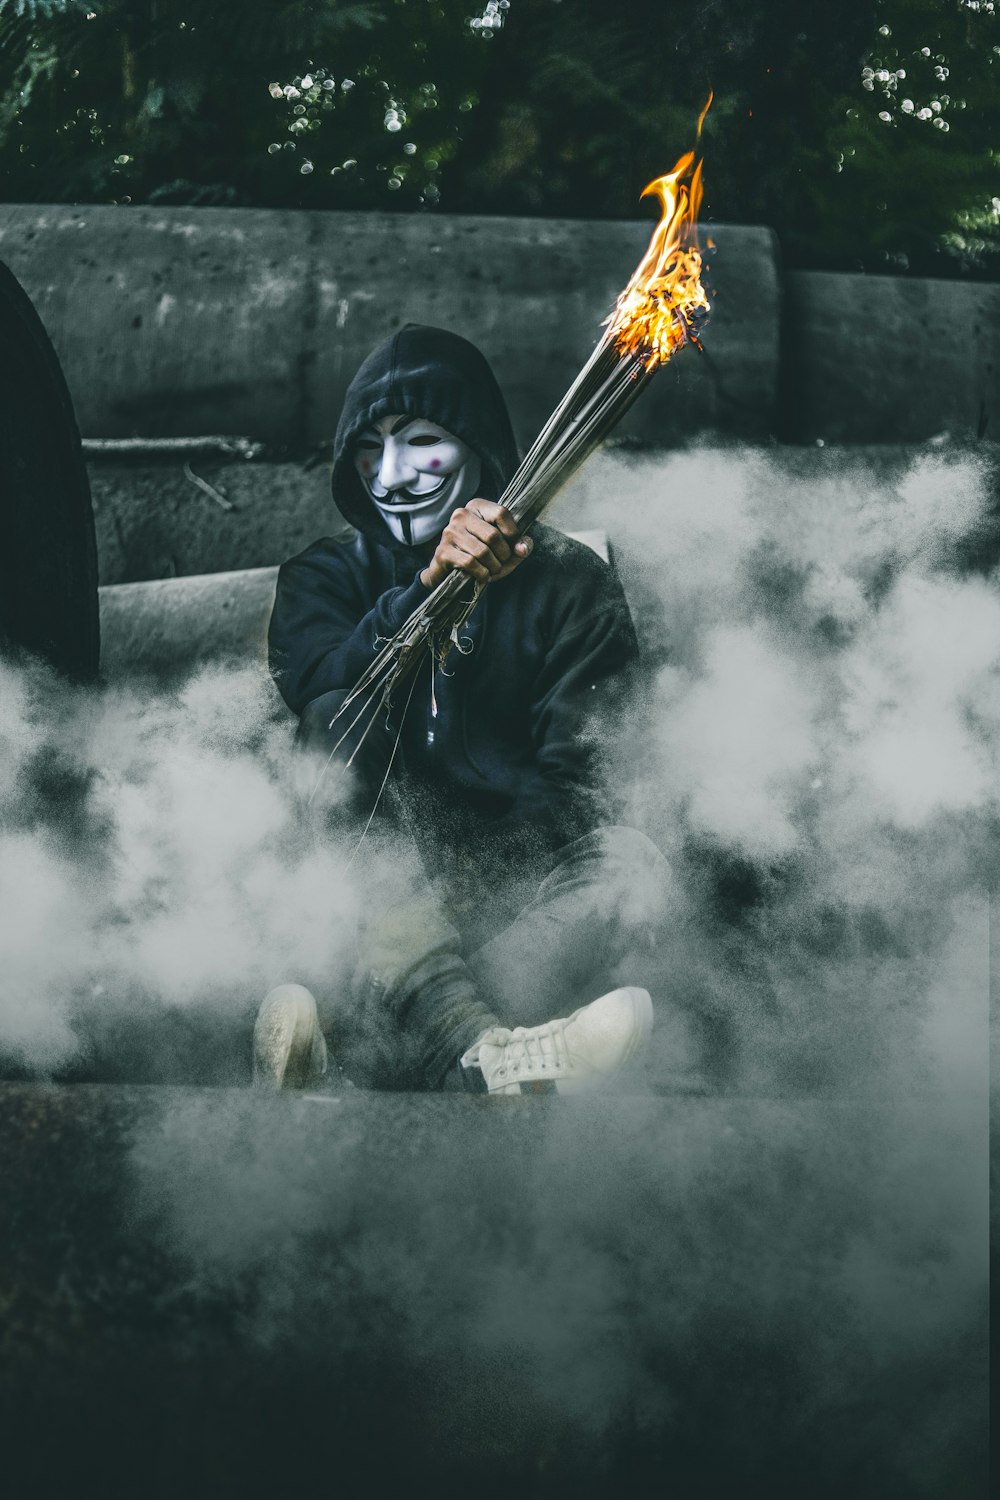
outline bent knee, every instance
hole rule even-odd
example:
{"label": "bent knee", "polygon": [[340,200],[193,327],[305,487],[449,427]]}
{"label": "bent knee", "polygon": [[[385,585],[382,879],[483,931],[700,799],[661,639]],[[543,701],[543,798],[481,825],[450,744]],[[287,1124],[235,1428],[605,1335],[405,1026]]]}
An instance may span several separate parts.
{"label": "bent knee", "polygon": [[669,865],[665,857],[649,837],[638,829],[624,825],[611,825],[598,830],[604,859],[625,869],[647,872],[660,871],[665,873],[669,871]]}
{"label": "bent knee", "polygon": [[677,896],[672,869],[666,857],[647,835],[639,830],[625,825],[612,825],[600,830],[599,836],[609,881],[615,887],[622,920],[629,926],[644,927],[657,924],[676,903]]}

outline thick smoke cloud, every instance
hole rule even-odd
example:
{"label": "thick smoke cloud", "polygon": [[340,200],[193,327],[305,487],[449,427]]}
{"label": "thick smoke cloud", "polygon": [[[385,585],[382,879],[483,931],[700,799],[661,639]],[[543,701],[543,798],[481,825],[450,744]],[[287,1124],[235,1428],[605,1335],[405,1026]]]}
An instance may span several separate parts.
{"label": "thick smoke cloud", "polygon": [[[223,1328],[237,1408],[313,1424],[323,1463],[358,1454],[374,1484],[388,1459],[366,1438],[373,1409],[386,1410],[397,1452],[481,1478],[515,1473],[548,1494],[549,1475],[579,1474],[577,1493],[607,1493],[631,1470],[704,1493],[772,1494],[783,1473],[792,1492],[941,1495],[980,1471],[985,1273],[986,897],[995,877],[998,599],[991,469],[979,456],[934,454],[885,460],[705,451],[656,458],[619,451],[594,460],[555,516],[563,526],[608,531],[642,636],[646,677],[605,763],[626,818],[660,844],[674,868],[673,913],[649,962],[659,1010],[649,1081],[669,1097],[544,1102],[322,1094],[295,1100],[216,1090],[164,1091],[128,1129],[125,1214],[169,1260],[198,1352]],[[42,673],[3,669],[1,1047],[30,1075],[120,1076],[245,1082],[253,1005],[282,978],[335,990],[363,901],[346,844],[307,836],[287,719],[259,667],[207,670],[169,694],[123,687],[71,694]],[[177,1033],[193,1014],[201,1018],[194,1048]],[[255,1480],[259,1444],[236,1444]],[[199,1049],[212,1037],[217,1064],[199,1072]]]}
{"label": "thick smoke cloud", "polygon": [[[317,842],[305,812],[308,773],[292,756],[292,729],[260,667],[204,670],[175,692],[130,688],[69,691],[44,671],[3,668],[5,823],[0,849],[5,918],[1,960],[5,974],[0,1046],[11,1061],[43,1074],[83,1062],[116,1071],[116,1040],[156,1054],[158,1021],[190,1011],[229,1026],[228,1045],[240,1053],[233,1077],[246,1072],[249,1016],[268,987],[291,977],[320,986],[336,972],[358,908],[346,855],[334,840]],[[142,1077],[176,1076],[175,1059],[137,1058]],[[96,1045],[104,1056],[85,1057]]]}
{"label": "thick smoke cloud", "polygon": [[694,1010],[736,1029],[740,1062],[731,1083],[744,1088],[904,1087],[934,1059],[919,1037],[932,1020],[943,969],[951,962],[952,992],[946,1004],[957,1034],[967,1027],[969,1005],[981,1020],[982,992],[971,973],[957,974],[950,941],[956,927],[984,938],[984,899],[993,879],[998,790],[994,749],[1000,714],[1000,595],[986,565],[996,544],[995,471],[983,456],[933,454],[872,460],[695,451],[663,465],[650,458],[602,458],[585,476],[572,521],[606,527],[617,547],[625,582],[640,605],[651,672],[646,703],[617,750],[614,774],[627,789],[627,818],[649,832],[676,861],[694,898],[696,939],[674,952],[673,989]]}
{"label": "thick smoke cloud", "polygon": [[[947,1011],[957,1035],[968,1035],[973,986],[955,975],[954,931],[976,932],[989,879],[998,790],[992,750],[1000,717],[1000,596],[985,564],[995,527],[989,462],[976,454],[932,452],[880,462],[849,456],[699,450],[667,457],[613,452],[594,459],[554,514],[561,525],[606,529],[637,617],[648,673],[634,714],[607,760],[628,821],[648,832],[672,859],[678,879],[675,915],[661,942],[663,1076],[704,1069],[714,1087],[784,1091],[904,1081],[931,1058],[919,1035],[947,1026],[933,1007],[949,962],[955,983]],[[360,897],[345,845],[307,836],[290,724],[260,666],[204,670],[170,693],[125,686],[71,693],[42,671],[3,667],[1,882],[5,891],[0,1047],[30,1073],[85,1066],[135,1026],[168,1014],[224,1017],[233,1049],[260,993],[283,978],[334,988],[348,958]]]}

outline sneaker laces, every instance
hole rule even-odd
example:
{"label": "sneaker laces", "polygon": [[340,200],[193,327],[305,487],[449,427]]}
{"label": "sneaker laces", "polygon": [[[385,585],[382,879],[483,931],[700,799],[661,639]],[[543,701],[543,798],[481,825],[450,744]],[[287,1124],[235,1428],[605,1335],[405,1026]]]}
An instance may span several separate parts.
{"label": "sneaker laces", "polygon": [[[509,1032],[504,1043],[500,1067],[509,1073],[528,1072],[538,1069],[547,1070],[551,1066],[555,1070],[566,1067],[569,1061],[569,1052],[565,1037],[566,1019],[561,1018],[530,1028],[518,1027]],[[548,1053],[542,1043],[547,1040],[551,1043],[551,1049]]]}

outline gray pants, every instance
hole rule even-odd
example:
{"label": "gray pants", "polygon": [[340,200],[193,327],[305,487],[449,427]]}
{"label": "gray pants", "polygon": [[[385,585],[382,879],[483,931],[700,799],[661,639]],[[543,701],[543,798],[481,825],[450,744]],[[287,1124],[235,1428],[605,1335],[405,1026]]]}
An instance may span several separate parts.
{"label": "gray pants", "polygon": [[450,1084],[458,1057],[490,1026],[531,1026],[568,1014],[619,983],[643,983],[653,947],[670,902],[671,877],[666,860],[645,835],[628,827],[609,827],[591,832],[560,850],[536,892],[511,923],[465,957],[462,938],[441,897],[429,886],[415,896],[412,886],[401,900],[383,891],[361,937],[349,1015],[343,1015],[333,1049],[353,1081],[375,1087],[436,1089]]}

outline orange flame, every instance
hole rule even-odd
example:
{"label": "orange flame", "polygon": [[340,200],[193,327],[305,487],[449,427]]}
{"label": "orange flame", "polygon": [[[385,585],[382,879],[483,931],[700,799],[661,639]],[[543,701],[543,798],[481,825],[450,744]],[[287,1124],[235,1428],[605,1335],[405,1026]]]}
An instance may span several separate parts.
{"label": "orange flame", "polygon": [[[697,230],[697,218],[703,194],[701,159],[691,150],[681,157],[671,172],[649,183],[641,196],[657,194],[664,210],[644,256],[618,301],[614,312],[607,321],[608,335],[620,353],[640,357],[649,371],[667,360],[688,341],[701,348],[698,333],[712,307],[700,279],[703,265]],[[698,121],[697,137],[713,98],[711,93]]]}

